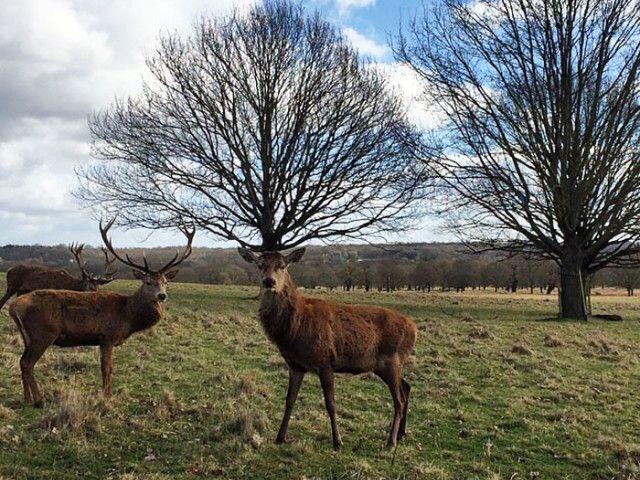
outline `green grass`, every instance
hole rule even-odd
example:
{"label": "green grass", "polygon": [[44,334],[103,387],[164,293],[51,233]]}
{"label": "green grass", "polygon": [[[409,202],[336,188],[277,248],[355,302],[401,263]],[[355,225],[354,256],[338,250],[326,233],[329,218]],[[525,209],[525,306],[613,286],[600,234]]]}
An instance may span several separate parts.
{"label": "green grass", "polygon": [[[276,349],[265,338],[257,322],[257,288],[171,284],[167,318],[151,332],[135,336],[116,350],[113,399],[102,402],[97,349],[50,349],[36,367],[36,376],[48,402],[42,411],[22,404],[18,361],[22,348],[20,336],[4,308],[0,318],[0,478],[100,478],[129,479],[212,478],[386,478],[571,479],[640,478],[640,300],[621,297],[594,297],[595,310],[622,314],[626,320],[617,324],[594,320],[584,323],[555,321],[556,297],[479,293],[318,293],[340,301],[384,304],[412,316],[420,327],[415,358],[405,374],[413,386],[407,437],[394,452],[383,449],[391,414],[391,399],[384,384],[372,376],[338,376],[336,391],[339,420],[345,446],[339,454],[332,451],[329,426],[316,376],[306,377],[288,432],[295,442],[280,447],[273,443],[283,408],[288,373]],[[113,289],[132,292],[135,282],[117,282]],[[545,346],[545,335],[552,335],[561,345]],[[529,354],[511,353],[516,342]]]}

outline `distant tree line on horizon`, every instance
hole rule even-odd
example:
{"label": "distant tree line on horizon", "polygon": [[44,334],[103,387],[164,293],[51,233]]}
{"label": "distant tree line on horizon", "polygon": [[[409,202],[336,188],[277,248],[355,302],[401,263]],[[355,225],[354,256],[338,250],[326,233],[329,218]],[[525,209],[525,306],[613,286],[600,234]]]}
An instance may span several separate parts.
{"label": "distant tree line on horizon", "polygon": [[[533,293],[550,294],[557,291],[560,272],[553,261],[528,260],[522,257],[505,258],[493,253],[470,255],[462,252],[462,245],[453,243],[394,244],[383,248],[367,245],[311,246],[304,261],[290,268],[298,286],[309,288],[322,287],[332,289],[378,291],[414,290],[428,292],[435,290],[444,291],[486,290],[514,292],[524,290]],[[212,248],[196,248],[191,258],[183,264],[177,280],[190,283],[236,285],[256,285],[255,271],[238,256],[235,249]],[[7,245],[0,248],[0,271],[5,272],[17,263],[38,263],[67,269],[72,274],[77,274],[73,259],[66,245],[48,246],[29,246]],[[612,268],[599,271],[590,281],[592,287],[609,287],[624,288],[631,297],[640,285],[640,268]],[[100,249],[88,248],[85,252],[88,270],[98,272],[103,268],[103,258]],[[152,265],[160,263],[171,255],[175,249],[168,247],[145,250],[146,255]],[[129,269],[121,267],[118,278],[133,278]],[[142,249],[127,249],[129,254],[142,255]]]}

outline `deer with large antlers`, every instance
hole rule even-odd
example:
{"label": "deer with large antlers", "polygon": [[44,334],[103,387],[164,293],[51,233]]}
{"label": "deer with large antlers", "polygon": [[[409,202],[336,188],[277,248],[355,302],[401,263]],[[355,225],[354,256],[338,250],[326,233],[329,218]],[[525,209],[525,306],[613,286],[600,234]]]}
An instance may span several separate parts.
{"label": "deer with large antlers", "polygon": [[289,368],[289,384],[284,414],[276,443],[285,442],[290,416],[305,374],[311,371],[319,376],[331,425],[334,449],[340,449],[342,443],[337,424],[334,396],[334,373],[345,373],[356,374],[373,372],[387,384],[393,400],[394,411],[387,446],[392,448],[405,434],[410,389],[410,385],[402,376],[402,368],[412,352],[416,337],[416,326],[413,321],[393,310],[375,306],[339,304],[315,298],[305,297],[299,294],[287,270],[289,264],[299,261],[304,254],[305,248],[296,250],[287,255],[276,252],[264,252],[260,256],[249,250],[239,248],[240,255],[248,262],[256,264],[262,275],[262,289],[259,313],[259,319],[266,334],[277,347]]}
{"label": "deer with large antlers", "polygon": [[31,265],[23,264],[17,265],[8,270],[6,277],[6,292],[0,300],[0,310],[13,295],[22,295],[40,289],[48,289],[82,291],[96,291],[99,286],[107,284],[114,280],[117,270],[112,268],[116,258],[109,258],[108,252],[103,248],[105,259],[105,272],[101,275],[90,273],[86,268],[86,263],[83,259],[82,254],[85,244],[71,244],[69,248],[80,271],[80,278],[73,277],[65,270],[39,265]]}
{"label": "deer with large antlers", "polygon": [[25,402],[42,407],[42,398],[33,373],[35,364],[51,345],[63,347],[90,346],[100,346],[103,392],[106,398],[111,396],[113,364],[113,348],[121,344],[134,333],[149,329],[163,319],[165,312],[164,303],[167,298],[167,281],[175,277],[178,271],[175,267],[182,263],[191,253],[195,230],[182,229],[187,239],[187,246],[160,269],[152,270],[143,255],[143,264],[134,262],[129,255],[123,256],[116,252],[108,235],[108,231],[113,224],[114,219],[104,226],[100,222],[100,231],[106,248],[116,259],[132,268],[134,276],[141,281],[140,287],[131,296],[110,292],[78,292],[55,290],[38,290],[15,299],[10,306],[10,313],[22,336],[25,348],[20,361]]}

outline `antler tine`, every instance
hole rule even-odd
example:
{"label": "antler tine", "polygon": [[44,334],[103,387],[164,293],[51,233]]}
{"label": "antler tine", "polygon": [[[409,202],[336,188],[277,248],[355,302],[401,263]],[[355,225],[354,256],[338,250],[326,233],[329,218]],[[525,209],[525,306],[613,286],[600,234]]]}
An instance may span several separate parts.
{"label": "antler tine", "polygon": [[101,277],[111,277],[115,275],[118,271],[118,270],[117,266],[115,269],[111,270],[112,265],[114,264],[117,259],[115,257],[110,259],[108,250],[104,247],[102,247],[102,251],[105,257],[105,271],[103,276]]}
{"label": "antler tine", "polygon": [[75,259],[77,265],[83,275],[89,275],[85,268],[85,263],[82,258],[82,252],[85,245],[75,242],[70,244],[69,249]]}
{"label": "antler tine", "polygon": [[192,242],[195,235],[195,226],[190,231],[184,226],[180,227],[180,231],[184,234],[187,239],[187,244],[182,254],[178,251],[172,259],[158,271],[163,272],[180,264],[190,256],[192,252]]}
{"label": "antler tine", "polygon": [[106,224],[103,228],[102,219],[99,226],[102,239],[106,247],[109,251],[116,258],[121,262],[131,267],[144,272],[148,273],[150,270],[146,261],[144,267],[134,262],[127,253],[126,258],[124,258],[117,254],[112,244],[111,240],[108,236],[108,231],[113,225],[115,221],[115,217]]}

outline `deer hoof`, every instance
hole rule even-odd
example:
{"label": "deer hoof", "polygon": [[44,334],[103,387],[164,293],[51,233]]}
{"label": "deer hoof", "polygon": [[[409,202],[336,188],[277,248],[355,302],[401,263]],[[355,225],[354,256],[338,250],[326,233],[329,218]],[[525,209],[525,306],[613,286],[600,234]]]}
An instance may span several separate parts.
{"label": "deer hoof", "polygon": [[386,448],[388,449],[392,449],[396,447],[396,442],[390,441],[389,440],[386,444]]}
{"label": "deer hoof", "polygon": [[278,436],[275,440],[275,444],[282,445],[280,444],[292,443],[292,439],[289,438],[285,436]]}
{"label": "deer hoof", "polygon": [[40,409],[43,408],[44,404],[42,400],[37,400],[33,402],[33,407],[36,408]]}
{"label": "deer hoof", "polygon": [[335,452],[340,451],[343,445],[343,442],[340,440],[333,442],[333,448]]}

